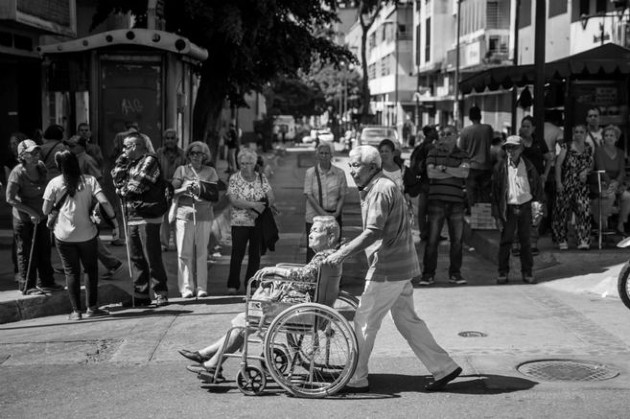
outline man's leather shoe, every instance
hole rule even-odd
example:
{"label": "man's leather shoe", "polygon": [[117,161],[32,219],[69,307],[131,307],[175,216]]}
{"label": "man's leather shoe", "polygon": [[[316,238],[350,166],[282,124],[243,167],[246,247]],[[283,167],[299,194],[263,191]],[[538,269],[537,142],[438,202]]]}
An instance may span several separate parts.
{"label": "man's leather shoe", "polygon": [[458,366],[455,370],[443,378],[439,380],[434,381],[430,383],[425,386],[425,390],[430,391],[439,391],[443,389],[448,383],[458,377],[462,372],[462,368]]}
{"label": "man's leather shoe", "polygon": [[186,358],[195,362],[197,362],[201,364],[208,360],[202,356],[198,351],[191,351],[184,349],[180,350],[178,350],[179,354],[180,354]]}
{"label": "man's leather shoe", "polygon": [[346,386],[339,391],[338,394],[358,394],[369,393],[370,389],[369,385],[367,386],[360,387]]}

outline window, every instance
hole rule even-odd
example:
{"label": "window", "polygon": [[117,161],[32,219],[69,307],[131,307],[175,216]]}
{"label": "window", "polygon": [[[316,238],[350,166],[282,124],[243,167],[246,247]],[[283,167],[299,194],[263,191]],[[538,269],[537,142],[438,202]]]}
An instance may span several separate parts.
{"label": "window", "polygon": [[486,29],[495,29],[499,28],[499,9],[497,1],[488,1],[487,6],[487,15],[486,13],[487,18]]}
{"label": "window", "polygon": [[368,79],[372,80],[376,78],[376,64],[372,64],[368,66]]}
{"label": "window", "polygon": [[579,16],[583,15],[583,14],[587,15],[590,14],[590,0],[579,0]]}
{"label": "window", "polygon": [[523,28],[530,26],[532,23],[532,0],[521,0],[520,5],[520,9],[518,27]]}
{"label": "window", "polygon": [[566,13],[567,11],[568,0],[556,0],[549,3],[549,17],[552,17]]}
{"label": "window", "polygon": [[375,40],[376,34],[373,32],[369,37],[369,49],[372,50],[375,46]]}
{"label": "window", "polygon": [[415,62],[416,66],[420,66],[421,48],[421,25],[417,25],[416,28],[416,43],[415,58]]}
{"label": "window", "polygon": [[380,72],[381,77],[387,76],[387,75],[391,74],[391,68],[392,56],[393,55],[389,54],[388,55],[382,58],[380,64],[381,65]]}
{"label": "window", "polygon": [[430,62],[431,58],[431,18],[427,18],[426,20],[425,29],[425,62]]}

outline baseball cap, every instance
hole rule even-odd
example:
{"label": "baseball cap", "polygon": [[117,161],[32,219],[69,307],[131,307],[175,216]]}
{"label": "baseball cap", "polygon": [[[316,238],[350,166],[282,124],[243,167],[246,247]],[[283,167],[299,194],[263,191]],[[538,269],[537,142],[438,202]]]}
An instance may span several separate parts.
{"label": "baseball cap", "polygon": [[33,140],[27,139],[19,143],[18,146],[17,151],[18,149],[18,155],[20,155],[25,152],[32,152],[32,151],[40,148]]}
{"label": "baseball cap", "polygon": [[505,147],[509,145],[517,146],[521,146],[522,144],[522,139],[520,136],[516,135],[510,135],[512,136],[508,136],[505,142],[501,147]]}

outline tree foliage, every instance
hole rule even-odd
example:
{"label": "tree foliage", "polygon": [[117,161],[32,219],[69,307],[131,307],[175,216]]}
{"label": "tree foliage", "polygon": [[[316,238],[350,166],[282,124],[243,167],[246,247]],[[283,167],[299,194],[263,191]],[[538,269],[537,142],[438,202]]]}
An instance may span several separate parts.
{"label": "tree foliage", "polygon": [[[251,91],[261,92],[266,85],[281,75],[296,76],[300,69],[309,69],[314,56],[333,63],[351,59],[351,54],[345,47],[337,45],[321,30],[337,20],[336,0],[164,0],[164,14],[166,18],[166,30],[184,36],[194,43],[209,50],[209,57],[200,68],[201,81],[193,113],[194,138],[206,140],[216,156],[218,122],[225,99],[229,98],[231,105],[242,106],[244,95]],[[137,26],[146,24],[147,0],[98,0],[98,8],[93,20],[93,26],[103,21],[113,12],[132,13],[137,19]]]}
{"label": "tree foliage", "polygon": [[323,92],[317,84],[308,81],[303,78],[294,77],[290,78],[286,77],[279,77],[271,83],[264,91],[269,116],[270,115],[292,115],[297,119],[303,116],[320,115],[324,110],[326,101]]}

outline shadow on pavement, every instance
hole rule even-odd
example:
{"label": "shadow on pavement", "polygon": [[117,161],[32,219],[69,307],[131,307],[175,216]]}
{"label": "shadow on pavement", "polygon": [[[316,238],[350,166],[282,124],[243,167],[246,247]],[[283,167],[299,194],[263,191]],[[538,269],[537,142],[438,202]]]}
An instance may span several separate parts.
{"label": "shadow on pavement", "polygon": [[[481,394],[486,395],[491,394],[502,394],[531,389],[539,383],[527,379],[516,377],[488,374],[480,374],[476,375],[463,375],[457,378],[455,382],[449,383],[442,393],[465,394]],[[433,377],[427,376],[420,378],[418,376],[394,374],[370,374],[370,382],[371,392],[366,394],[349,394],[353,399],[360,398],[370,399],[396,396],[400,393],[407,392],[424,392],[429,393],[423,387],[431,381]]]}

